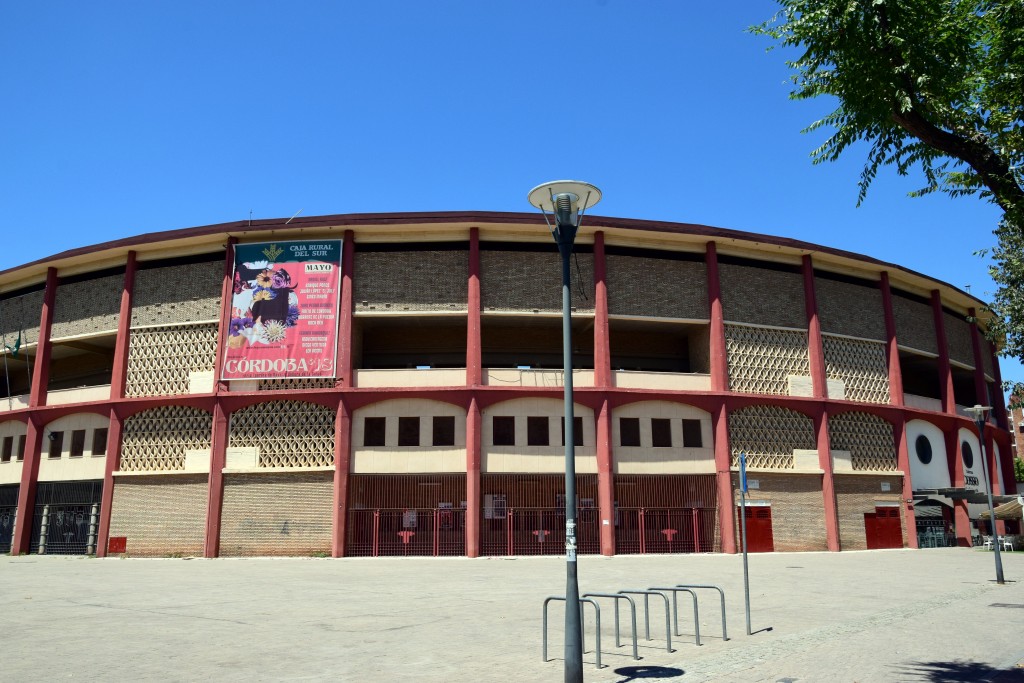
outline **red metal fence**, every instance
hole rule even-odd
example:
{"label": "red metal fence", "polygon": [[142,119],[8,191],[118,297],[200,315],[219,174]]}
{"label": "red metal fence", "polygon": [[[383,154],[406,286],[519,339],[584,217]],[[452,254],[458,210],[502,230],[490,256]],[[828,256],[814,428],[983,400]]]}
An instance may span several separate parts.
{"label": "red metal fence", "polygon": [[[483,518],[481,526],[481,554],[494,556],[509,555],[557,555],[565,553],[565,508],[544,508],[504,509],[502,517]],[[577,553],[582,554],[596,554],[600,552],[600,530],[597,510],[588,508],[578,510],[577,527]]]}
{"label": "red metal fence", "polygon": [[465,509],[395,509],[359,509],[350,511],[349,535],[346,554],[350,556],[465,556]]}
{"label": "red metal fence", "polygon": [[720,542],[717,533],[717,508],[618,508],[616,515],[616,554],[720,552]]}

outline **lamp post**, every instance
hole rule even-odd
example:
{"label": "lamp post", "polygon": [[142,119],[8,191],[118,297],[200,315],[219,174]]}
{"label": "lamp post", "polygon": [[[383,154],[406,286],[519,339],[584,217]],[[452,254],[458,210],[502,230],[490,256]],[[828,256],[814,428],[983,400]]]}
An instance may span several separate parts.
{"label": "lamp post", "polygon": [[[599,202],[602,196],[596,186],[577,181],[552,181],[533,188],[527,196],[530,204],[541,210],[555,240],[561,257],[562,274],[563,357],[565,472],[566,593],[565,614],[564,679],[568,683],[583,682],[581,615],[577,574],[576,513],[573,388],[572,375],[572,342],[570,285],[571,279],[570,259],[575,239],[585,211]],[[552,214],[554,225],[549,218],[548,211]]]}
{"label": "lamp post", "polygon": [[985,416],[986,412],[991,410],[990,406],[976,405],[966,410],[973,415],[978,430],[983,471],[985,479],[985,488],[992,532],[994,537],[993,541],[996,575],[997,584],[1005,584],[1001,559],[999,538],[996,527],[996,521],[992,493],[992,483],[990,479],[988,469],[984,434]]}

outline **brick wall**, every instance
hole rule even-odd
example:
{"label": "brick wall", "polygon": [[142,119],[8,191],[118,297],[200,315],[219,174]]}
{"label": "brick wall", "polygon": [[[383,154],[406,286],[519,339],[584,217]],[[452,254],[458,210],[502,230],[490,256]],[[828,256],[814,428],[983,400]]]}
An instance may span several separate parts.
{"label": "brick wall", "polygon": [[23,344],[34,343],[38,341],[42,308],[44,297],[44,291],[38,291],[11,297],[0,301],[0,329],[8,345],[13,346],[20,331]]}
{"label": "brick wall", "polygon": [[305,556],[331,552],[331,537],[333,494],[333,472],[304,472],[306,473],[225,475],[220,550],[221,556]]}
{"label": "brick wall", "polygon": [[893,292],[892,300],[896,324],[897,340],[900,345],[931,353],[938,353],[935,331],[933,312],[930,304],[900,295],[898,292]]}
{"label": "brick wall", "polygon": [[136,274],[133,298],[132,327],[141,326],[192,322],[218,319],[220,314],[220,302],[224,265],[222,261],[187,264],[140,270]]}
{"label": "brick wall", "polygon": [[[481,250],[481,293],[483,310],[560,312],[562,308],[561,291],[561,263],[556,246],[552,243],[551,252]],[[578,312],[593,311],[594,303],[593,255],[589,253],[578,253],[570,262],[572,269],[572,305]]]}
{"label": "brick wall", "polygon": [[354,266],[354,305],[356,311],[466,311],[468,304],[468,250],[432,250],[426,249],[422,251],[356,251]]}
{"label": "brick wall", "polygon": [[943,316],[950,358],[973,368],[975,364],[971,335],[971,326],[966,320],[964,316],[952,314],[944,311]]}
{"label": "brick wall", "polygon": [[124,274],[117,274],[84,281],[61,284],[57,287],[51,338],[55,339],[93,333],[117,331],[121,294],[124,283]]}
{"label": "brick wall", "polygon": [[161,557],[171,555],[202,556],[207,502],[207,475],[172,475],[156,477],[119,477],[115,479],[111,516],[110,537],[127,537],[127,555],[135,557]]}
{"label": "brick wall", "polygon": [[619,255],[607,255],[607,277],[609,313],[613,315],[625,315],[691,319],[709,319],[706,266],[703,262],[682,261]]}
{"label": "brick wall", "polygon": [[815,293],[821,327],[823,332],[883,341],[886,339],[883,302],[880,290],[875,286],[855,284],[823,277],[815,277]]}
{"label": "brick wall", "polygon": [[[864,514],[875,512],[876,501],[891,503],[901,502],[902,476],[837,475],[834,479],[839,523],[840,544],[842,550],[862,550],[867,548]],[[907,543],[907,533],[903,505],[901,504],[901,526],[905,548]],[[882,492],[882,483],[889,483],[890,492]]]}
{"label": "brick wall", "polygon": [[724,318],[728,321],[765,325],[806,329],[805,299],[802,275],[795,273],[751,266],[723,263],[719,266]]}
{"label": "brick wall", "polygon": [[[821,475],[788,475],[757,472],[748,474],[748,480],[757,479],[760,489],[751,489],[747,497],[751,500],[763,500],[771,503],[773,541],[775,551],[814,551],[827,550],[827,538],[825,526]],[[738,479],[734,477],[734,501],[738,508],[740,501]],[[736,539],[740,538],[740,518],[736,515]]]}

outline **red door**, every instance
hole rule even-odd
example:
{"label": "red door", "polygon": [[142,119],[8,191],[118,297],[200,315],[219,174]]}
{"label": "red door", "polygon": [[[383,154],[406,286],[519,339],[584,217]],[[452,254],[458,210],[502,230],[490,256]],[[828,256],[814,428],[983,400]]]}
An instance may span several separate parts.
{"label": "red door", "polygon": [[[747,535],[747,552],[772,552],[774,549],[770,506],[746,506],[745,515]],[[740,532],[740,541],[742,544],[742,526]],[[736,514],[740,514],[739,507]]]}
{"label": "red door", "polygon": [[900,521],[900,507],[876,507],[874,513],[865,513],[865,529],[867,549],[903,548],[903,542],[902,531]]}

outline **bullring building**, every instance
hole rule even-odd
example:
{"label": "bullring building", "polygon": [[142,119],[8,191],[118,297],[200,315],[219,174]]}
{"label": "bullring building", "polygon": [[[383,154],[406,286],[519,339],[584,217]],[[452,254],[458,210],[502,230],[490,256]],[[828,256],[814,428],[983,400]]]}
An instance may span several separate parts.
{"label": "bullring building", "polygon": [[[76,249],[0,272],[0,330],[5,348],[0,403],[0,551],[145,556],[331,555],[335,556],[560,554],[565,551],[560,261],[544,219],[534,214],[467,212],[345,215],[231,223],[156,233]],[[978,516],[978,491],[1012,488],[1013,474],[996,350],[985,337],[983,303],[956,288],[894,264],[806,242],[698,225],[590,217],[579,234],[573,265],[575,424],[579,552],[586,553],[736,552],[743,514],[751,550],[838,550],[970,543]],[[994,405],[981,442],[964,406]],[[740,452],[747,455],[750,489],[744,509],[739,504],[737,468]]]}

